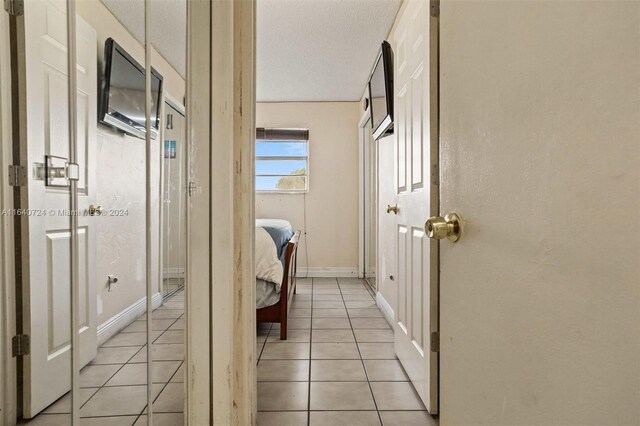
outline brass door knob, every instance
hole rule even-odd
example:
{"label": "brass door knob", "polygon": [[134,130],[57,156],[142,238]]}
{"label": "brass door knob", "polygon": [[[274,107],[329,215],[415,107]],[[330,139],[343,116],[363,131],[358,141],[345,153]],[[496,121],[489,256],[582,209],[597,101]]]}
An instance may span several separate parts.
{"label": "brass door knob", "polygon": [[90,216],[100,216],[102,213],[102,208],[103,207],[99,206],[90,205],[88,210]]}
{"label": "brass door knob", "polygon": [[439,216],[435,216],[428,219],[425,224],[425,231],[429,238],[441,240],[441,239],[448,238],[451,242],[455,242],[461,237],[461,222],[459,216],[455,213],[449,213],[443,217]]}
{"label": "brass door knob", "polygon": [[399,210],[397,204],[393,206],[389,205],[387,205],[386,212],[389,213],[393,212],[393,213],[397,215]]}

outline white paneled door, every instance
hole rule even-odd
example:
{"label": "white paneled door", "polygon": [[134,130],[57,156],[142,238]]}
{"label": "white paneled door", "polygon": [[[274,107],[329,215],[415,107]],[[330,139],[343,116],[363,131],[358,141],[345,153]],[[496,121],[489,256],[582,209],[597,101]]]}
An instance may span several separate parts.
{"label": "white paneled door", "polygon": [[[28,182],[22,193],[22,207],[30,209],[31,215],[24,218],[22,234],[24,333],[29,334],[31,343],[30,354],[24,357],[23,413],[26,418],[32,417],[70,390],[71,376],[70,351],[70,222],[68,214],[70,194],[64,178],[51,180],[50,184],[62,186],[48,186],[44,177],[45,156],[50,156],[50,165],[63,168],[69,156],[67,69],[67,38],[65,1],[24,1],[24,66],[20,68],[20,77],[26,90],[21,91],[21,110],[27,124],[21,127],[26,133],[26,144],[23,136],[22,161],[28,172]],[[97,40],[95,30],[78,17],[77,24],[77,120],[79,179],[78,183],[79,199],[78,241],[79,249],[80,341],[81,367],[95,357],[97,346],[96,285],[95,279],[96,225],[99,217],[86,215],[90,203],[96,201],[95,154],[97,119]]]}
{"label": "white paneled door", "polygon": [[437,182],[432,182],[431,176],[432,164],[437,166],[437,104],[431,105],[432,99],[431,79],[437,73],[431,69],[430,11],[428,1],[409,1],[401,17],[392,40],[394,52],[394,81],[395,101],[394,114],[396,151],[395,156],[395,191],[398,208],[395,230],[397,271],[397,304],[395,312],[395,348],[397,355],[430,414],[438,413],[438,362],[437,343],[431,346],[431,334],[438,331],[438,292],[437,243],[433,243],[425,234],[424,225],[427,219],[438,212],[438,197]]}

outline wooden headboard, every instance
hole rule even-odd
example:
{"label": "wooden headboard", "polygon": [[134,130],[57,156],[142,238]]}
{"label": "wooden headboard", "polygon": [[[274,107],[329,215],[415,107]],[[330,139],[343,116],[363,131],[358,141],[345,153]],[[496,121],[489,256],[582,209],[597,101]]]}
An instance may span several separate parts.
{"label": "wooden headboard", "polygon": [[301,234],[301,230],[297,230],[287,244],[285,254],[285,258],[283,278],[282,289],[282,295],[286,294],[287,302],[287,311],[292,300],[292,295],[295,290],[297,267],[297,251],[299,239]]}

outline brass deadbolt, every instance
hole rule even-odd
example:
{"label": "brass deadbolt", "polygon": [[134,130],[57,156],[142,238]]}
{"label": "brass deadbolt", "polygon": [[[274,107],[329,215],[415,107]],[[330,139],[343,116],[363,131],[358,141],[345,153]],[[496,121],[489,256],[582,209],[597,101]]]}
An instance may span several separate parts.
{"label": "brass deadbolt", "polygon": [[440,240],[446,238],[455,243],[461,237],[461,221],[459,217],[456,213],[449,213],[443,217],[439,216],[435,216],[428,219],[425,224],[425,232],[429,238]]}

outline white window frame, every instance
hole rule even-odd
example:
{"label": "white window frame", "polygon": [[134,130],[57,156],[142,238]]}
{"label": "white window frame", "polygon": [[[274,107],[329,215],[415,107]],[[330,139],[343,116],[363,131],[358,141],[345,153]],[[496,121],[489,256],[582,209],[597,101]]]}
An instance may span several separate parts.
{"label": "white window frame", "polygon": [[256,145],[258,142],[275,143],[281,142],[292,143],[305,143],[307,148],[306,150],[307,154],[306,156],[280,156],[276,157],[272,156],[255,156],[256,161],[306,161],[306,174],[302,175],[282,175],[262,174],[254,173],[255,179],[259,177],[275,177],[298,176],[305,177],[306,186],[305,189],[286,189],[260,190],[256,189],[256,193],[265,194],[273,193],[276,194],[299,194],[308,193],[310,185],[309,181],[310,171],[310,163],[309,159],[310,155],[309,142],[309,136],[307,139],[291,140],[280,140],[260,139],[256,138]]}

